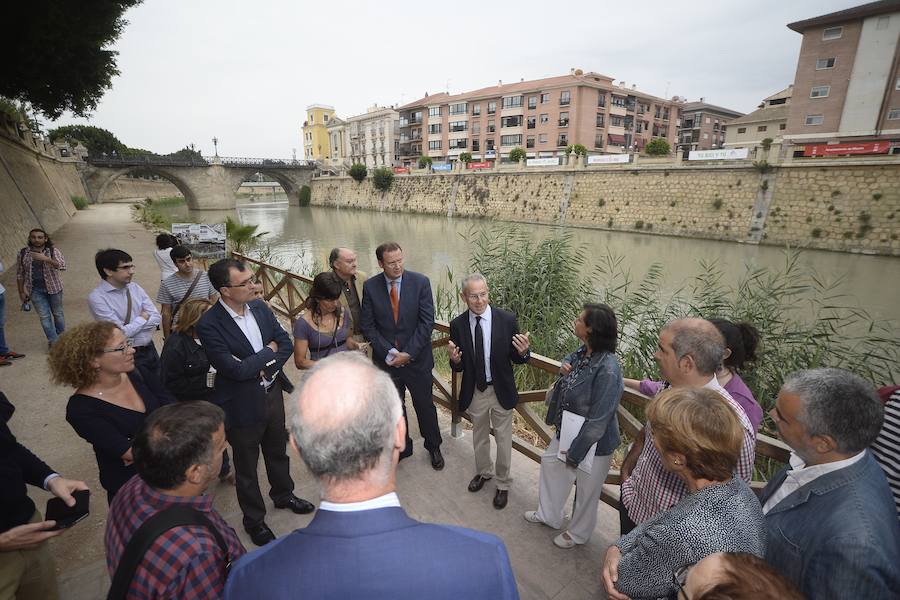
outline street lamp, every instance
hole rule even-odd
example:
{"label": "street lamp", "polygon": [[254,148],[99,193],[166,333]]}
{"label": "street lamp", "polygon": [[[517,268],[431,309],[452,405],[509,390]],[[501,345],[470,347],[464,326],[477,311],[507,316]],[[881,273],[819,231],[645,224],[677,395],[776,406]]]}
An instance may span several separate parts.
{"label": "street lamp", "polygon": [[214,149],[215,157],[218,158],[217,148],[218,138],[213,136],[212,141],[214,145]]}

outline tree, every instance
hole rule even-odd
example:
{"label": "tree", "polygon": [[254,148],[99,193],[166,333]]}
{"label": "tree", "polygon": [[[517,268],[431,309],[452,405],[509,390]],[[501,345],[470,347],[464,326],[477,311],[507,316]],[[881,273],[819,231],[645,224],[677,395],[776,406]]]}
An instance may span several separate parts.
{"label": "tree", "polygon": [[418,168],[421,169],[430,168],[433,163],[432,159],[428,156],[423,155],[419,157],[418,162]]}
{"label": "tree", "polygon": [[517,163],[526,158],[526,153],[524,149],[520,147],[514,147],[509,153],[509,158],[510,162]]}
{"label": "tree", "polygon": [[117,52],[109,49],[118,38],[127,23],[121,16],[127,9],[139,4],[141,0],[106,0],[98,2],[17,2],[4,7],[4,22],[14,25],[16,32],[16,43],[6,45],[3,76],[0,80],[0,94],[27,103],[50,119],[56,119],[66,110],[78,116],[85,116],[94,109],[119,72],[116,67]]}
{"label": "tree", "polygon": [[762,140],[761,141],[761,147],[762,147],[764,151],[768,152],[774,140],[770,137],[767,137]]}
{"label": "tree", "polygon": [[304,207],[310,205],[311,199],[311,189],[308,185],[304,185],[300,188],[299,195],[299,206]]}
{"label": "tree", "polygon": [[649,141],[644,148],[645,153],[650,156],[667,156],[670,152],[670,146],[666,139],[657,137]]}
{"label": "tree", "polygon": [[458,160],[463,163],[467,164],[472,161],[472,154],[469,152],[463,152],[458,156]]}
{"label": "tree", "polygon": [[587,149],[584,145],[580,144],[576,144],[567,146],[565,152],[567,156],[574,152],[576,156],[585,156],[587,153]]}
{"label": "tree", "polygon": [[168,155],[169,157],[184,160],[191,160],[195,162],[201,162],[205,164],[206,161],[203,158],[200,152],[188,146]]}
{"label": "tree", "polygon": [[226,217],[226,237],[232,253],[244,254],[258,244],[260,238],[269,232],[257,232],[258,224],[247,225],[243,225],[229,217]]}
{"label": "tree", "polygon": [[394,173],[390,168],[384,167],[378,167],[373,172],[373,184],[376,189],[382,192],[385,192],[389,190],[392,184],[394,177]]}
{"label": "tree", "polygon": [[349,170],[349,175],[358,183],[365,179],[368,173],[367,167],[363,164],[359,163],[354,163]]}
{"label": "tree", "polygon": [[91,156],[98,156],[103,154],[112,155],[114,152],[119,155],[126,155],[128,149],[115,135],[108,130],[93,126],[81,125],[68,125],[49,130],[48,135],[51,142],[63,139],[70,142],[74,140],[80,141],[87,149]]}

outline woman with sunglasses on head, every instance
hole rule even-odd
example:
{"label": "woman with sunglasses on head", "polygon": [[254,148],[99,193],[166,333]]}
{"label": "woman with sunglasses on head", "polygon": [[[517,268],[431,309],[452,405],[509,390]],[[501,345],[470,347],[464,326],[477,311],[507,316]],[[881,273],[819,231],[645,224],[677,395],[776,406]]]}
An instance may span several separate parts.
{"label": "woman with sunglasses on head", "polygon": [[340,299],[343,292],[343,285],[332,272],[322,272],[315,277],[305,304],[305,310],[300,313],[293,327],[294,339],[294,364],[300,370],[312,368],[316,361],[338,352],[359,349],[358,345],[353,338],[349,336],[347,314],[342,308]]}
{"label": "woman with sunglasses on head", "polygon": [[131,442],[148,414],[160,406],[176,401],[155,378],[141,376],[134,363],[134,350],[122,331],[112,322],[100,321],[79,325],[66,331],[53,346],[48,358],[53,382],[75,387],[75,394],[70,397],[66,411],[66,419],[80,437],[91,443],[94,449],[100,473],[100,483],[106,491],[110,502],[115,494],[136,472],[132,463]]}

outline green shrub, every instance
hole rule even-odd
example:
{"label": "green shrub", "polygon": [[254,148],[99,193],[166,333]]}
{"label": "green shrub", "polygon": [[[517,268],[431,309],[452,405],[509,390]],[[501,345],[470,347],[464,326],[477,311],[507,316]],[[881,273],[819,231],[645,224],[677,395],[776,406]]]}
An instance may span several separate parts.
{"label": "green shrub", "polygon": [[764,151],[768,152],[774,140],[770,137],[768,137],[761,140],[761,147],[762,147]]}
{"label": "green shrub", "polygon": [[85,197],[78,195],[71,195],[71,200],[73,204],[77,210],[83,210],[87,208],[88,202]]}
{"label": "green shrub", "polygon": [[300,188],[299,195],[299,206],[304,207],[309,206],[311,201],[311,189],[308,185],[304,185]]}
{"label": "green shrub", "polygon": [[374,170],[372,177],[374,188],[384,193],[390,189],[394,179],[394,173],[389,167],[379,167]]}
{"label": "green shrub", "polygon": [[566,147],[565,154],[568,156],[574,152],[576,156],[586,156],[587,152],[587,148],[581,144],[574,144]]}
{"label": "green shrub", "polygon": [[428,156],[423,155],[419,157],[417,164],[419,169],[423,169],[431,167],[433,163],[432,158]]}
{"label": "green shrub", "polygon": [[349,175],[358,183],[362,181],[367,177],[368,171],[367,167],[363,164],[359,163],[354,163],[351,167],[349,171]]}
{"label": "green shrub", "polygon": [[641,220],[639,220],[635,222],[634,228],[638,230],[640,230],[644,228],[644,222]]}
{"label": "green shrub", "polygon": [[472,161],[472,154],[469,152],[463,152],[458,156],[458,160],[463,163],[467,164]]}
{"label": "green shrub", "polygon": [[764,174],[770,172],[773,168],[765,159],[760,161],[755,161],[752,163],[759,173]]}
{"label": "green shrub", "polygon": [[524,149],[520,147],[514,147],[509,153],[509,160],[512,162],[517,163],[526,158],[526,153]]}
{"label": "green shrub", "polygon": [[644,148],[645,153],[650,156],[665,156],[669,154],[671,149],[670,145],[666,139],[657,137],[649,141]]}
{"label": "green shrub", "polygon": [[722,208],[723,202],[720,198],[716,198],[713,202],[712,204],[714,208],[714,209],[718,210]]}
{"label": "green shrub", "polygon": [[811,237],[816,239],[820,238],[822,234],[822,230],[819,228],[814,228],[811,232]]}

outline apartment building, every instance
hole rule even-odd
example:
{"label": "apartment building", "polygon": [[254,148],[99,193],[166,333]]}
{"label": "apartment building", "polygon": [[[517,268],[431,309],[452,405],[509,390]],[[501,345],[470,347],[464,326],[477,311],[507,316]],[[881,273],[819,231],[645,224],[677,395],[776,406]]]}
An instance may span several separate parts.
{"label": "apartment building", "polygon": [[900,139],[900,59],[898,41],[900,33],[900,3],[895,0],[883,0],[789,24],[789,28],[803,35],[784,138],[796,145],[850,142],[858,143]]}
{"label": "apartment building", "polygon": [[304,146],[304,158],[310,160],[325,161],[329,155],[329,144],[328,133],[326,128],[329,122],[334,116],[334,108],[330,106],[321,104],[311,104],[306,108],[307,114],[307,120],[303,122],[302,131]]}
{"label": "apartment building", "polygon": [[366,113],[345,119],[344,136],[344,146],[346,150],[346,155],[350,163],[361,163],[370,168],[381,166],[392,166],[399,163],[399,142],[400,138],[399,115],[393,106],[385,107],[374,105],[367,109]]}
{"label": "apartment building", "polygon": [[686,102],[680,106],[680,118],[677,136],[676,152],[683,153],[694,150],[705,150],[721,148],[725,142],[727,124],[737,118],[742,117],[744,113],[707,103],[703,97],[698,102]]}
{"label": "apartment building", "polygon": [[339,168],[348,164],[349,158],[345,142],[346,121],[336,116],[334,116],[329,119],[326,129],[328,140],[328,158],[327,162],[330,166]]}
{"label": "apartment building", "polygon": [[792,96],[793,87],[792,85],[764,99],[757,110],[731,121],[726,133],[724,147],[729,148],[747,148],[753,150],[762,145],[762,140],[771,139],[773,144],[781,144],[786,127],[789,109]]}
{"label": "apartment building", "polygon": [[522,147],[530,157],[552,157],[562,155],[569,144],[583,144],[590,153],[620,153],[641,149],[652,137],[665,137],[673,146],[676,138],[677,104],[637,90],[636,85],[616,84],[612,77],[573,69],[568,75],[508,84],[502,84],[454,95],[444,93],[429,95],[399,108],[399,155],[403,166],[413,166],[420,155],[427,155],[435,161],[455,161],[462,152],[470,152],[475,160],[505,160],[513,148]]}

